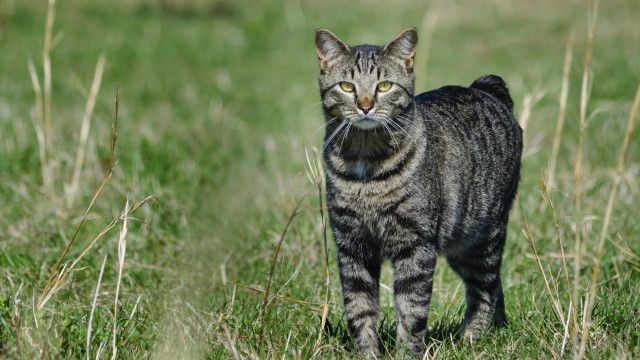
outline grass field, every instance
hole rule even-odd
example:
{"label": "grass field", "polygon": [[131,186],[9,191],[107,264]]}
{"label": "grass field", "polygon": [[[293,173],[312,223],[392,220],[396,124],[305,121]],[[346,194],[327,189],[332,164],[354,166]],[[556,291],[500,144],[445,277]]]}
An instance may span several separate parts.
{"label": "grass field", "polygon": [[[0,358],[110,358],[338,358],[354,356],[344,321],[332,239],[325,254],[317,184],[308,179],[307,152],[315,169],[314,148],[322,147],[323,123],[316,81],[318,71],[313,41],[314,28],[327,27],[349,43],[386,42],[407,26],[418,26],[421,36],[416,66],[419,92],[447,84],[469,84],[480,75],[496,72],[508,82],[526,138],[519,195],[512,211],[502,276],[510,325],[473,345],[458,344],[453,336],[464,310],[464,288],[444,262],[437,267],[429,324],[432,331],[426,358],[640,358],[640,180],[640,137],[626,129],[640,78],[640,2],[616,0],[599,2],[590,46],[587,33],[593,6],[585,1],[435,1],[354,2],[295,0],[246,2],[166,0],[58,1],[50,32],[46,33],[47,1],[3,0],[0,4]],[[381,334],[388,358],[394,357],[391,273],[387,265],[383,270]],[[564,76],[568,91],[564,128],[555,136]],[[558,149],[553,183],[549,184],[549,162],[557,139]],[[118,97],[115,159],[110,155]],[[571,62],[562,72],[569,37]],[[622,163],[618,161],[627,136],[629,140]]]}

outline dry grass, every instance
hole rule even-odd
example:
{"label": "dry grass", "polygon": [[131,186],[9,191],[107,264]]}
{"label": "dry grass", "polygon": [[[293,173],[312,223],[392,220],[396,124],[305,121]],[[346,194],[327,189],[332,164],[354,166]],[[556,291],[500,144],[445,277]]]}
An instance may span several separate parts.
{"label": "dry grass", "polygon": [[619,155],[616,173],[612,184],[601,230],[595,253],[595,259],[591,276],[589,290],[586,299],[586,303],[583,317],[581,338],[580,345],[576,358],[581,359],[585,357],[587,345],[591,328],[593,309],[598,289],[598,281],[601,269],[601,265],[605,243],[609,235],[609,229],[614,207],[625,168],[628,156],[627,152],[631,136],[633,132],[640,108],[640,83],[639,83],[627,123],[627,127],[624,136]]}
{"label": "dry grass", "polygon": [[119,297],[126,252],[126,238],[128,230],[128,223],[130,210],[131,210],[129,201],[127,200],[121,216],[122,222],[118,240],[118,253],[117,276],[115,295],[114,303],[113,318],[114,319],[113,324],[112,347],[111,359],[115,360],[117,355],[117,330],[119,301]]}
{"label": "dry grass", "polygon": [[[591,90],[592,76],[592,71],[591,66],[595,23],[597,12],[597,3],[594,2],[594,8],[590,14],[587,29],[587,43],[584,55],[584,62],[580,95],[579,129],[575,163],[574,170],[574,210],[575,228],[574,253],[574,275],[573,298],[578,299],[578,292],[580,288],[580,273],[583,254],[585,250],[582,243],[583,237],[583,227],[582,208],[584,147],[586,127],[587,109]],[[577,335],[574,339],[574,347],[578,346],[577,339]]]}
{"label": "dry grass", "polygon": [[559,99],[558,117],[557,118],[552,150],[547,171],[548,171],[547,186],[551,188],[555,187],[555,175],[556,171],[558,154],[561,142],[566,113],[569,89],[569,79],[571,71],[573,52],[574,33],[571,33],[568,38],[566,46],[563,69],[562,76],[561,89]]}
{"label": "dry grass", "polygon": [[95,71],[94,77],[86,103],[81,125],[80,136],[72,175],[70,183],[66,191],[66,195],[67,205],[70,206],[75,202],[78,192],[79,185],[81,177],[81,172],[86,154],[88,137],[91,125],[92,116],[100,86],[106,62],[105,56],[101,56],[98,60]]}
{"label": "dry grass", "polygon": [[[101,284],[104,272],[104,269],[106,264],[107,256],[105,255],[101,266],[100,271],[96,285],[90,313],[87,327],[86,348],[86,359],[89,360],[90,358],[90,351],[91,337],[93,321],[94,316],[100,289]],[[98,357],[98,355],[95,356]]]}
{"label": "dry grass", "polygon": [[[82,172],[87,154],[93,115],[107,61],[104,56],[100,56],[97,62],[91,87],[85,103],[74,161],[68,182],[65,186],[64,200],[66,207],[62,204],[56,181],[65,177],[66,168],[58,163],[53,163],[70,156],[56,146],[58,142],[54,138],[57,122],[53,120],[53,76],[51,54],[58,38],[53,33],[56,4],[55,0],[48,0],[42,55],[42,80],[39,76],[33,61],[28,61],[28,68],[35,99],[34,126],[41,169],[42,185],[42,192],[48,195],[42,200],[61,216],[71,210],[78,197],[87,189],[89,182],[87,176],[93,176]],[[83,227],[87,222],[114,172],[116,163],[116,145],[118,125],[119,99],[116,93],[114,116],[104,171],[85,209],[57,259],[49,271],[49,275],[36,301],[35,292],[33,299],[33,320],[37,331],[39,327],[39,319],[46,317],[46,313],[53,310],[46,308],[47,303],[68,284],[79,264],[114,227],[121,224],[118,246],[118,269],[116,282],[111,357],[115,360],[117,353],[117,329],[120,288],[122,281],[128,224],[131,214],[150,201],[152,197],[147,197],[131,205],[128,200],[122,213],[111,221],[80,249],[75,246],[82,234]],[[86,331],[86,359],[90,357],[90,349],[99,293],[103,280],[106,259],[105,255],[90,308]],[[25,334],[35,347],[40,347],[39,353],[43,358],[47,352],[47,343],[42,347],[34,345],[37,340],[32,338],[29,331],[21,331],[18,321],[15,326],[15,334]],[[100,345],[96,358],[100,358],[106,345],[103,341]],[[137,308],[137,302],[130,316],[130,321]],[[70,253],[76,254],[73,258],[67,259]],[[17,339],[18,353],[22,353]]]}

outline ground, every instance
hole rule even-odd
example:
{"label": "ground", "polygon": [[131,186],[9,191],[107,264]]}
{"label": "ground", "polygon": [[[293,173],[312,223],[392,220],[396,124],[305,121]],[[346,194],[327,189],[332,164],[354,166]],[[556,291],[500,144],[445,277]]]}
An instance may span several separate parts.
{"label": "ground", "polygon": [[[329,236],[327,277],[318,187],[307,177],[309,165],[316,167],[314,148],[322,148],[323,124],[316,78],[318,71],[313,41],[314,28],[326,27],[350,43],[384,43],[408,26],[417,26],[421,37],[416,62],[418,91],[450,84],[467,84],[487,73],[499,74],[508,82],[526,138],[519,194],[512,211],[503,271],[509,326],[472,345],[457,343],[453,336],[464,311],[463,286],[442,260],[435,275],[427,357],[466,358],[531,358],[580,357],[581,335],[587,358],[640,358],[640,336],[635,322],[640,315],[640,222],[638,218],[640,151],[637,128],[631,137],[620,173],[616,170],[640,74],[640,26],[640,3],[629,0],[602,1],[597,5],[587,96],[581,96],[589,14],[594,6],[587,1],[509,1],[355,2],[291,0],[254,2],[161,0],[57,2],[51,40],[51,137],[39,143],[36,128],[45,131],[34,91],[28,65],[31,60],[42,92],[46,89],[43,58],[47,2],[7,0],[0,5],[0,354],[9,358],[75,358],[113,355],[113,330],[119,358],[341,358],[355,355],[344,323],[334,249]],[[573,37],[566,122],[560,139],[554,184],[546,184],[558,113],[567,38]],[[72,186],[83,115],[99,56],[107,58],[91,119],[77,193]],[[381,297],[384,313],[380,327],[387,357],[394,358],[391,271],[384,268]],[[92,196],[109,168],[112,123],[116,117],[115,98],[119,101],[115,170],[90,208]],[[74,259],[79,260],[47,300],[43,295],[50,276],[70,268]],[[125,202],[140,202],[148,196],[153,198],[126,216],[127,232],[123,232]],[[81,251],[114,219],[114,227],[83,255]],[[48,141],[45,172],[53,181],[44,185],[40,151]],[[580,100],[585,104],[582,161],[580,157]],[[615,192],[609,217],[606,211],[611,192]],[[118,308],[114,319],[114,304],[118,285]],[[72,238],[68,253],[55,265]]]}

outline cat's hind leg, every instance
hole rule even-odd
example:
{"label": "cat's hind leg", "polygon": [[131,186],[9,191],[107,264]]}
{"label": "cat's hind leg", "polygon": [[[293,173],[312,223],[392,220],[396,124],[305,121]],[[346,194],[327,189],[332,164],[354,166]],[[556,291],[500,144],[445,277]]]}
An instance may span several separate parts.
{"label": "cat's hind leg", "polygon": [[502,256],[506,234],[506,226],[502,225],[490,232],[486,240],[478,243],[472,247],[458,254],[451,254],[446,257],[449,264],[465,283],[466,293],[466,309],[463,322],[462,337],[471,342],[480,337],[488,329],[491,324],[502,326],[507,322],[504,307],[504,302],[500,274]]}

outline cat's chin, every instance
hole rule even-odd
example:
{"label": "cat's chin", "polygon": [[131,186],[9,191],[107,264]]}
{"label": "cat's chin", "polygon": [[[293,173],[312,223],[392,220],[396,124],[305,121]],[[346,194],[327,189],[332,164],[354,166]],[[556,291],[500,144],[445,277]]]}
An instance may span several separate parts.
{"label": "cat's chin", "polygon": [[379,121],[367,118],[363,118],[353,122],[353,126],[358,128],[362,130],[372,130],[381,126],[380,122]]}

